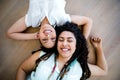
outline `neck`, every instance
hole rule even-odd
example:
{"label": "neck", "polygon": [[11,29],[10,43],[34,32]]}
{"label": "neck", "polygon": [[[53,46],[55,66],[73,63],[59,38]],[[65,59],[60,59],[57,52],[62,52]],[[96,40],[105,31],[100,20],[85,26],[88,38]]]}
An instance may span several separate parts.
{"label": "neck", "polygon": [[63,58],[58,56],[57,60],[58,64],[59,70],[61,70],[65,64],[69,59],[67,58]]}
{"label": "neck", "polygon": [[46,16],[42,21],[41,24],[42,25],[46,24],[50,24]]}

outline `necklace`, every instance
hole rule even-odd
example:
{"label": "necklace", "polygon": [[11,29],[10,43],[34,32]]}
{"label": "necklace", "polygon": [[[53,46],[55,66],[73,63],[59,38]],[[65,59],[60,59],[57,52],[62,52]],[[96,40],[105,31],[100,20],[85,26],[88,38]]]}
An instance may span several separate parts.
{"label": "necklace", "polygon": [[55,59],[55,63],[51,72],[48,78],[48,80],[50,80],[50,79],[54,72],[56,67],[56,61]]}

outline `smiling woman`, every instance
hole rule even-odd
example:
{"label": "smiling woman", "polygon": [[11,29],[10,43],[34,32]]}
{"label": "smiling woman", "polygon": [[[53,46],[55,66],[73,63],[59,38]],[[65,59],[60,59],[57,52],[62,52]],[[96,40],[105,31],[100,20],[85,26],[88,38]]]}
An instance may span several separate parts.
{"label": "smiling woman", "polygon": [[[97,47],[95,46],[96,51],[97,49],[97,55],[99,55],[97,60],[97,64],[95,65],[89,64],[88,66],[87,59],[88,55],[88,51],[87,47],[86,40],[80,30],[76,24],[71,23],[67,22],[62,26],[56,26],[56,35],[57,33],[55,48],[55,52],[51,53],[48,51],[47,52],[39,51],[35,53],[30,57],[22,63],[18,70],[16,79],[19,80],[25,80],[26,76],[27,75],[28,75],[27,78],[29,80],[40,80],[38,79],[45,80],[85,80],[91,76],[89,75],[105,75],[106,71],[107,73],[107,68],[105,58],[102,51],[100,46]],[[97,42],[98,45],[100,41],[100,39],[94,39],[93,42],[94,44],[94,41]],[[44,73],[43,70],[46,70]],[[98,48],[100,47],[100,51]],[[28,74],[29,72],[29,76]],[[29,66],[30,65],[32,66]]]}
{"label": "smiling woman", "polygon": [[76,40],[74,34],[68,31],[63,31],[60,36],[59,36],[57,45],[57,49],[60,54],[59,57],[60,55],[62,59],[62,57],[65,58],[65,56],[67,60],[69,60],[74,52],[76,48],[75,44],[76,46]]}
{"label": "smiling woman", "polygon": [[[29,0],[29,7],[27,12],[25,16],[22,17],[13,24],[9,29],[7,33],[8,37],[12,38],[13,39],[20,40],[24,40],[39,39],[40,37],[41,44],[43,47],[48,48],[52,48],[54,46],[55,42],[56,35],[52,27],[53,26],[59,25],[63,25],[64,23],[68,21],[69,22],[73,22],[79,25],[84,25],[83,32],[84,36],[87,38],[91,30],[92,22],[93,21],[89,18],[84,16],[70,15],[66,13],[65,9],[66,1],[64,0],[59,0],[61,1],[55,0]],[[39,33],[40,31],[40,35],[38,38],[38,34],[37,32],[35,33],[21,33],[29,27],[41,27]],[[49,31],[42,30],[45,28],[47,29],[51,29],[49,33],[47,32]],[[48,36],[47,34],[49,34],[49,38]],[[43,26],[43,29],[42,28]],[[43,32],[44,31],[46,32]]]}
{"label": "smiling woman", "polygon": [[[90,35],[98,35],[102,37],[103,45],[103,49],[105,53],[105,57],[106,57],[109,68],[109,73],[107,76],[103,77],[91,77],[91,79],[89,80],[119,80],[120,72],[117,70],[120,70],[120,64],[118,64],[120,60],[120,37],[119,39],[120,33],[120,0],[66,0],[67,3],[66,8],[66,12],[70,13],[71,14],[76,14],[80,15],[87,16],[91,17],[94,23],[93,28],[92,26],[92,31]],[[23,16],[25,16],[26,12],[27,12],[29,3],[27,2],[30,0],[0,0],[0,38],[1,36],[0,45],[0,61],[1,59],[0,66],[0,80],[15,80],[15,75],[18,67],[22,61],[26,58],[30,56],[32,51],[35,50],[39,49],[41,45],[38,40],[29,40],[21,41],[10,39],[5,35],[8,30],[12,25],[16,21]],[[25,32],[24,30],[25,33],[36,32],[36,28],[35,30],[32,28],[28,28]],[[93,52],[91,55],[93,54],[94,55],[94,50],[92,50],[92,46],[88,46],[90,47],[90,52]],[[94,63],[94,57],[93,55],[90,61]],[[20,23],[16,26],[19,27]],[[90,58],[92,56],[89,56],[89,57]],[[14,29],[13,29],[14,31],[16,30]],[[45,1],[47,0],[42,0]],[[21,36],[16,36],[19,37]],[[50,1],[52,0],[48,0]],[[60,0],[56,0],[58,1]],[[8,67],[9,65],[9,69]]]}
{"label": "smiling woman", "polygon": [[47,48],[55,47],[54,46],[56,38],[56,33],[54,27],[50,26],[49,24],[45,24],[43,27],[42,25],[39,31],[39,34],[38,35],[42,46],[46,47]]}

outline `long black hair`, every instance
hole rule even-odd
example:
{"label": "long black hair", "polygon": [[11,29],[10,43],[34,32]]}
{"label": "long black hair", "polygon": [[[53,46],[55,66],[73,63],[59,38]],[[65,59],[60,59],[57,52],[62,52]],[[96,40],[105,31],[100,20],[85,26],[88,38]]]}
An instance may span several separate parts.
{"label": "long black hair", "polygon": [[56,37],[56,42],[55,46],[56,50],[55,53],[57,57],[58,55],[59,54],[57,50],[57,46],[58,38],[61,33],[61,32],[65,31],[69,31],[73,33],[76,39],[76,49],[74,53],[70,59],[69,61],[68,59],[68,61],[64,66],[61,71],[58,77],[58,80],[61,80],[66,72],[68,71],[69,66],[73,61],[77,59],[77,60],[80,64],[82,68],[83,73],[82,74],[82,78],[81,76],[80,80],[85,80],[90,77],[91,73],[90,71],[87,63],[88,51],[86,40],[81,31],[76,24],[67,22],[65,24],[61,26],[57,26],[55,27],[57,38]]}
{"label": "long black hair", "polygon": [[32,52],[33,55],[35,52],[42,51],[46,53],[40,57],[36,60],[36,64],[33,70],[34,71],[36,71],[36,69],[39,63],[44,60],[44,61],[48,59],[55,51],[55,46],[52,48],[45,48],[43,45],[41,48]]}
{"label": "long black hair", "polygon": [[65,73],[69,71],[69,66],[73,61],[77,59],[77,60],[80,64],[82,68],[83,73],[82,74],[82,78],[81,76],[80,80],[85,80],[90,77],[91,73],[88,66],[87,61],[88,52],[86,40],[82,34],[82,33],[76,24],[67,22],[63,25],[61,26],[56,26],[55,28],[57,37],[56,38],[56,42],[54,47],[50,49],[47,49],[43,47],[39,50],[42,50],[47,53],[45,54],[36,60],[36,66],[34,70],[35,70],[40,61],[45,60],[47,60],[55,51],[55,57],[56,59],[58,55],[57,46],[58,38],[61,33],[61,32],[65,31],[69,31],[73,33],[76,39],[76,49],[74,53],[70,59],[64,66],[60,72],[60,73],[57,78],[56,80],[62,80],[62,77],[63,79]]}

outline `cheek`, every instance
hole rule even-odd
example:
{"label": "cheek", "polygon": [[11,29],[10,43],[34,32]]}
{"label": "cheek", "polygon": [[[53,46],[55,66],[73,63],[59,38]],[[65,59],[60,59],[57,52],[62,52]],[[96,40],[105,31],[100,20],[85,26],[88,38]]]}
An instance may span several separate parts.
{"label": "cheek", "polygon": [[38,38],[41,38],[42,34],[40,32],[38,36],[40,37]]}
{"label": "cheek", "polygon": [[74,44],[71,44],[71,46],[74,52],[76,49],[76,43],[72,43]]}
{"label": "cheek", "polygon": [[76,50],[76,42],[74,47],[75,47]]}
{"label": "cheek", "polygon": [[52,36],[56,38],[56,33],[52,33]]}
{"label": "cheek", "polygon": [[58,40],[57,45],[57,50],[60,46],[60,44]]}
{"label": "cheek", "polygon": [[61,45],[61,44],[58,40],[57,46],[57,50],[59,50]]}
{"label": "cheek", "polygon": [[42,33],[39,34],[39,39],[44,39],[46,36]]}

